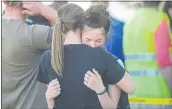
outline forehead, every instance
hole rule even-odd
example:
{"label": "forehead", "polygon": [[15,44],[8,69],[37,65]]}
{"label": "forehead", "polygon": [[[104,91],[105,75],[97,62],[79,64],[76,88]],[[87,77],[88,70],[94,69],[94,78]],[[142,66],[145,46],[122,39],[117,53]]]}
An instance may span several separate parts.
{"label": "forehead", "polygon": [[103,28],[93,28],[85,27],[83,31],[83,36],[90,37],[97,37],[102,38],[100,37],[105,37],[105,32]]}

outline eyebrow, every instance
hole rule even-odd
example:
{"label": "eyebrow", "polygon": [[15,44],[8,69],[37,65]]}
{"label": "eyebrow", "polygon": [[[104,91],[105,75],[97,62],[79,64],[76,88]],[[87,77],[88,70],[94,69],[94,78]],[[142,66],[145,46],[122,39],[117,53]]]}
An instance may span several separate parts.
{"label": "eyebrow", "polygon": [[104,40],[102,39],[96,39],[99,40]]}
{"label": "eyebrow", "polygon": [[92,40],[88,38],[87,38],[85,39]]}

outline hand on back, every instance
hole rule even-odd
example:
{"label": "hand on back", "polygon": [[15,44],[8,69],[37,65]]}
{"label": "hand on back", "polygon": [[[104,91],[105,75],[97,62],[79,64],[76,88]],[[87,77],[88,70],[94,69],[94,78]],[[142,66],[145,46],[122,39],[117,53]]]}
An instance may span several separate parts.
{"label": "hand on back", "polygon": [[61,90],[59,82],[57,79],[55,79],[51,81],[47,86],[47,90],[45,96],[46,94],[46,99],[48,100],[52,100],[61,94]]}
{"label": "hand on back", "polygon": [[98,72],[94,69],[93,68],[93,72],[89,71],[87,71],[87,73],[85,75],[84,80],[84,84],[90,89],[96,92],[97,93],[101,92],[104,88],[105,88],[103,83],[102,80],[102,79]]}

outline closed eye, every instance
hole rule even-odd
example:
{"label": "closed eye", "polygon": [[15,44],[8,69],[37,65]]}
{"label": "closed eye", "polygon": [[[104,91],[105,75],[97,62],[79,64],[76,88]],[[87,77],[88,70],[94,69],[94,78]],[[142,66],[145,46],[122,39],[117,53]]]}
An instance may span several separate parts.
{"label": "closed eye", "polygon": [[91,41],[91,39],[86,39],[87,42]]}

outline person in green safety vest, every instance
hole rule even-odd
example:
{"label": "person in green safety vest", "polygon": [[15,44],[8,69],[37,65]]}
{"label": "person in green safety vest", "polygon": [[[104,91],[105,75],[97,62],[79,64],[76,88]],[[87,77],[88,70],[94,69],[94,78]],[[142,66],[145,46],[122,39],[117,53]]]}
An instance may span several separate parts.
{"label": "person in green safety vest", "polygon": [[[136,86],[136,90],[135,94],[131,95],[130,96],[130,97],[139,98],[170,98],[172,94],[171,95],[172,89],[172,82],[171,84],[172,76],[172,61],[170,58],[170,54],[172,57],[172,47],[170,43],[172,39],[171,35],[170,26],[170,22],[169,18],[166,14],[165,12],[158,10],[158,8],[160,1],[153,2],[149,1],[145,1],[144,3],[144,7],[141,8],[132,19],[126,22],[124,28],[124,38],[123,43],[125,59],[125,64],[126,68],[129,73],[133,78],[135,80]],[[132,108],[141,109],[155,108],[158,109],[168,109],[167,106],[163,105],[142,105],[140,104]],[[171,79],[166,80],[167,76],[171,75]]]}

